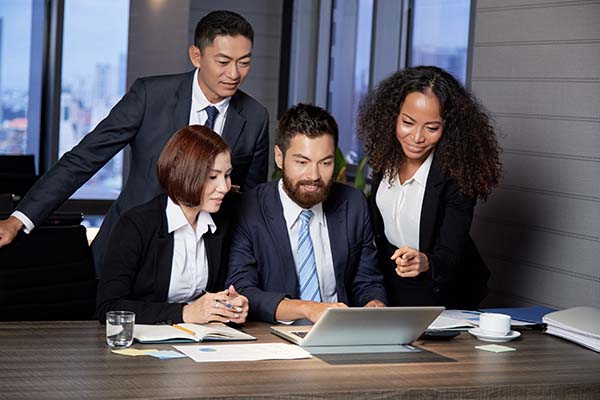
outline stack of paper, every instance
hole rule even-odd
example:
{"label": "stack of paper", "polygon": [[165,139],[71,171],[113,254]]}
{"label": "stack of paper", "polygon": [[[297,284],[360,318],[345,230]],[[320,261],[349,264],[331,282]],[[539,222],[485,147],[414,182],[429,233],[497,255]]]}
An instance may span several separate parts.
{"label": "stack of paper", "polygon": [[444,310],[430,325],[426,330],[467,330],[477,325],[479,318],[479,312],[464,310]]}
{"label": "stack of paper", "polygon": [[543,322],[547,324],[547,333],[567,339],[598,352],[600,352],[600,309],[592,307],[575,307],[547,314],[543,318]]}

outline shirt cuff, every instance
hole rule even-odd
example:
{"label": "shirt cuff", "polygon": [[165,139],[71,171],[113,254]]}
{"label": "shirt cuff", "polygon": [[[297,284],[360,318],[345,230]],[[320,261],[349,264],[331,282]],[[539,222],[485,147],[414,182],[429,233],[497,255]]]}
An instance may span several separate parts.
{"label": "shirt cuff", "polygon": [[29,219],[26,215],[19,211],[15,211],[10,215],[13,216],[23,223],[24,226],[23,231],[27,234],[29,234],[35,227],[34,223]]}
{"label": "shirt cuff", "polygon": [[286,321],[276,320],[277,323],[285,325],[291,325],[295,322],[294,320],[288,321]]}

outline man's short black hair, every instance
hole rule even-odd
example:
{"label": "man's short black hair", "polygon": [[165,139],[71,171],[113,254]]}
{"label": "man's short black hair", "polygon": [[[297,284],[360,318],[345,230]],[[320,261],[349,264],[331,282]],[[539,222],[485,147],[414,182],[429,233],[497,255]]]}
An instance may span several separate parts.
{"label": "man's short black hair", "polygon": [[202,18],[198,23],[195,30],[195,34],[194,45],[202,51],[208,46],[212,45],[216,36],[234,36],[241,35],[245,37],[253,43],[254,32],[252,26],[240,15],[234,12],[225,10],[219,10],[211,12]]}
{"label": "man's short black hair", "polygon": [[331,135],[334,140],[334,144],[337,148],[338,140],[338,126],[335,120],[331,114],[323,108],[309,104],[299,103],[286,111],[281,117],[278,122],[276,131],[275,142],[284,155],[288,148],[293,137],[298,134],[305,135],[310,138],[314,138],[326,135]]}

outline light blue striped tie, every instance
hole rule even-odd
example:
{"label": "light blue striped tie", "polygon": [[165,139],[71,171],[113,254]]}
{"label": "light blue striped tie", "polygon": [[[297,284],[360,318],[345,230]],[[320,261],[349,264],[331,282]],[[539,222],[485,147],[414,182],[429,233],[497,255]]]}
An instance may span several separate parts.
{"label": "light blue striped tie", "polygon": [[313,216],[313,212],[309,210],[304,210],[300,215],[301,224],[298,239],[298,254],[297,265],[300,289],[300,295],[302,300],[321,302],[321,297],[318,280],[313,245],[310,235],[309,228],[309,222]]}

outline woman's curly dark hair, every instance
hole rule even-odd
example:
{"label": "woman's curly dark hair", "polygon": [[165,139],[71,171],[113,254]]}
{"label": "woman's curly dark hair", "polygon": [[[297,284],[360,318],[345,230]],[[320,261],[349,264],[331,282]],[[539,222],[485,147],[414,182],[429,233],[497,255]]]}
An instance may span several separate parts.
{"label": "woman's curly dark hair", "polygon": [[501,167],[499,159],[500,150],[491,119],[482,105],[457,80],[444,70],[433,66],[420,66],[405,69],[395,73],[383,81],[361,102],[357,116],[358,136],[363,140],[368,162],[375,173],[381,173],[390,178],[396,176],[400,166],[406,157],[396,137],[396,123],[402,105],[407,95],[414,92],[435,94],[440,104],[440,114],[443,120],[443,133],[435,149],[435,156],[447,176],[456,181],[462,192],[469,197],[486,199],[494,186],[498,183]]}

